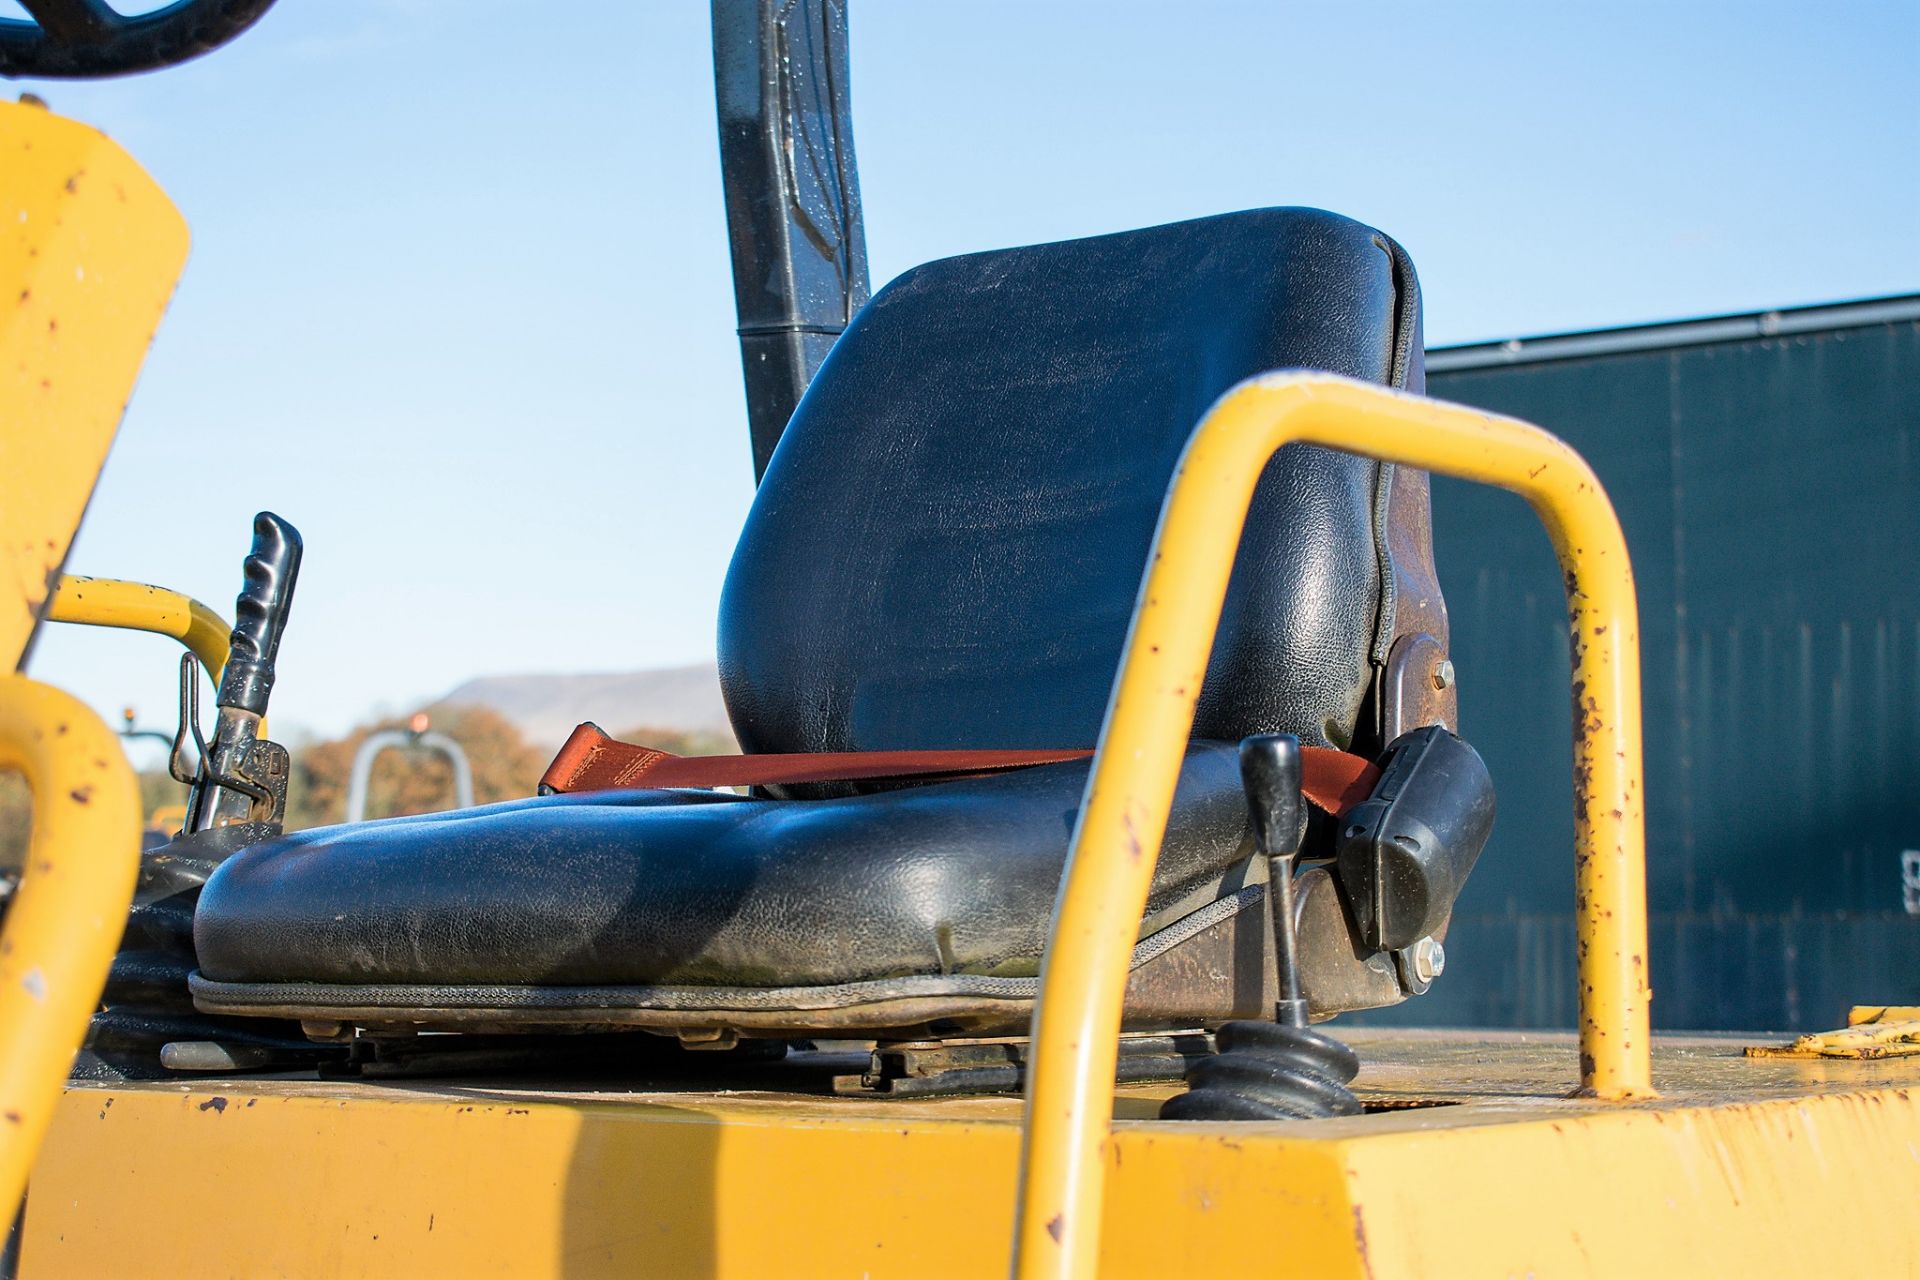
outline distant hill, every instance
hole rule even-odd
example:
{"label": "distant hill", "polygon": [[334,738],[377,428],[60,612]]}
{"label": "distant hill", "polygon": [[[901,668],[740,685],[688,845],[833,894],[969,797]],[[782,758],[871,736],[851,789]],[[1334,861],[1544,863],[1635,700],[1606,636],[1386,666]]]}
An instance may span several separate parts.
{"label": "distant hill", "polygon": [[731,735],[714,664],[707,664],[625,673],[569,675],[519,675],[482,677],[467,681],[444,695],[443,702],[489,707],[515,724],[530,742],[550,749],[558,746],[578,723],[590,719],[615,735],[640,727],[674,730],[682,733]]}

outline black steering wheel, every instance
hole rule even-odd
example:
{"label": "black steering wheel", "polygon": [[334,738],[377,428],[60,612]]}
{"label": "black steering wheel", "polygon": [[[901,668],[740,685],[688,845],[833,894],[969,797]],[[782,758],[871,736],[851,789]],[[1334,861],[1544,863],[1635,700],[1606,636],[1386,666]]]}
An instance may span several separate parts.
{"label": "black steering wheel", "polygon": [[95,78],[142,72],[187,61],[225,44],[254,23],[275,0],[181,0],[151,12],[131,16],[121,15],[101,0],[19,0],[33,20],[0,20],[0,77]]}

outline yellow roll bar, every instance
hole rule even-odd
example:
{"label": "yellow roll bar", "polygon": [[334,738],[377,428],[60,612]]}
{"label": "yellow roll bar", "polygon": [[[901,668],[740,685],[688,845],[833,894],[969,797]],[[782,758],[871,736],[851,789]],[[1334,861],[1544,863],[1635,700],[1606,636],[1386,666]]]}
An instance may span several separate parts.
{"label": "yellow roll bar", "polygon": [[50,621],[145,631],[173,637],[194,654],[213,681],[217,683],[229,655],[230,626],[211,608],[184,594],[151,585],[129,581],[72,576],[60,577],[44,615]]}
{"label": "yellow roll bar", "polygon": [[0,1211],[10,1215],[17,1204],[123,934],[137,876],[141,824],[137,782],[113,732],[88,708],[69,695],[16,674],[0,675],[0,768],[23,772],[33,794],[32,834],[20,883],[0,935],[0,1145]]}
{"label": "yellow roll bar", "polygon": [[1568,445],[1533,425],[1326,374],[1274,373],[1243,381],[1214,404],[1192,435],[1169,489],[1079,819],[1047,947],[1034,1021],[1013,1262],[1022,1280],[1091,1276],[1095,1272],[1124,985],[1246,514],[1267,460],[1286,443],[1311,443],[1509,489],[1528,500],[1547,529],[1566,579],[1572,642],[1581,1095],[1611,1100],[1651,1097],[1637,603],[1628,554],[1615,513],[1592,470]]}

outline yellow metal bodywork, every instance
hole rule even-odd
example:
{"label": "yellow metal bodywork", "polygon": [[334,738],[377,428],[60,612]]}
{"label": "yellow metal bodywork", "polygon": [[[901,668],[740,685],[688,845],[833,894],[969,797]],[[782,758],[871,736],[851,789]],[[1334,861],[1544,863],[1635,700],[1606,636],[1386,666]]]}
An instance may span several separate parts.
{"label": "yellow metal bodywork", "polygon": [[119,147],[93,129],[32,106],[0,102],[0,369],[0,666],[17,669],[63,563],[122,415],[144,356],[185,259],[188,237],[183,220],[152,179]]}
{"label": "yellow metal bodywork", "polygon": [[1865,1024],[1896,1021],[1920,1021],[1920,1006],[1869,1006],[1853,1006],[1848,1013],[1848,1026],[1859,1026]]}
{"label": "yellow metal bodywork", "polygon": [[229,653],[230,626],[211,608],[184,594],[143,583],[63,575],[48,605],[44,617],[49,621],[144,631],[173,637],[194,654],[211,679],[217,683]]}
{"label": "yellow metal bodywork", "polygon": [[1920,1056],[1920,1008],[1892,1006],[1856,1006],[1849,1011],[1848,1026],[1840,1030],[1799,1036],[1787,1046],[1749,1046],[1745,1051],[1748,1057],[1836,1058],[1873,1059],[1900,1056]]}
{"label": "yellow metal bodywork", "polygon": [[137,873],[141,828],[138,786],[115,735],[94,713],[70,696],[12,672],[0,677],[0,768],[23,773],[33,796],[32,832],[21,879],[0,934],[0,1205],[16,1204],[122,937]]}
{"label": "yellow metal bodywork", "polygon": [[[1005,1275],[1021,1122],[1017,1099],[979,1098],[913,1102],[758,1093],[748,1078],[719,1093],[607,1084],[557,1088],[474,1081],[307,1082],[256,1080],[76,1087],[67,1094],[29,1195],[21,1273],[25,1280],[92,1276],[571,1277],[960,1277]],[[1577,1080],[1572,1036],[1348,1030],[1364,1064],[1357,1088],[1368,1103],[1396,1108],[1345,1121],[1179,1125],[1150,1120],[1169,1087],[1124,1086],[1104,1158],[1110,1202],[1095,1249],[1101,1276],[1542,1277],[1832,1275],[1840,1240],[1848,1275],[1916,1275],[1912,1205],[1920,1202],[1920,1062],[1839,1063],[1744,1060],[1733,1038],[1662,1039],[1657,1049],[1662,1099],[1628,1106],[1567,1098]]]}
{"label": "yellow metal bodywork", "polygon": [[1186,449],[1166,500],[1080,817],[1045,959],[1034,1024],[1035,1066],[1029,1081],[1015,1272],[1029,1279],[1090,1275],[1100,1233],[1106,1146],[1124,983],[1248,507],[1268,458],[1290,442],[1319,444],[1509,489],[1528,500],[1547,528],[1566,578],[1572,640],[1575,731],[1575,858],[1582,1093],[1611,1101],[1651,1096],[1637,606],[1628,553],[1613,510],[1591,468],[1564,442],[1525,423],[1324,374],[1288,373],[1251,378],[1222,397],[1201,421]]}
{"label": "yellow metal bodywork", "polygon": [[186,224],[158,186],[126,153],[97,131],[30,105],[0,104],[0,456],[0,671],[0,768],[22,771],[33,794],[33,828],[21,881],[0,936],[0,1206],[17,1199],[122,935],[137,871],[141,821],[137,785],[114,733],[75,699],[17,674],[93,490],[147,349],[186,257]]}

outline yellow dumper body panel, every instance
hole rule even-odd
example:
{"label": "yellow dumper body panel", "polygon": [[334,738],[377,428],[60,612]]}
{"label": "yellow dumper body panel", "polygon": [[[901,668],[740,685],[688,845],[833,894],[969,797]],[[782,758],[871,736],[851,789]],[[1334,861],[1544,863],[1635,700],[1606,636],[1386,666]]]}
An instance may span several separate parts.
{"label": "yellow dumper body panel", "polygon": [[[747,1091],[525,1087],[507,1083],[238,1080],[69,1089],[29,1190],[22,1276],[87,1276],[997,1276],[1006,1273],[1012,1234],[1021,1106],[1015,1097],[904,1101]],[[1170,1086],[1122,1088],[1109,1147],[1101,1275],[1508,1276],[1810,1275],[1828,1273],[1841,1248],[1852,1273],[1920,1275],[1913,1205],[1920,1202],[1920,1062],[1747,1059],[1737,1038],[1661,1039],[1655,1053],[1661,1099],[1627,1106],[1569,1099],[1579,1076],[1572,1036],[1352,1030],[1369,1116],[1298,1124],[1172,1124],[1151,1119]]]}

